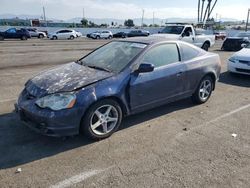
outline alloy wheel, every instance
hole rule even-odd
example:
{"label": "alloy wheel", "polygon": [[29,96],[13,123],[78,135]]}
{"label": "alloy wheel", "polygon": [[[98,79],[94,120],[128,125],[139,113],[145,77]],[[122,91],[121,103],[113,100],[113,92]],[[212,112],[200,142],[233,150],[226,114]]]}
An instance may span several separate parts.
{"label": "alloy wheel", "polygon": [[199,96],[202,101],[206,101],[209,97],[211,93],[212,89],[212,84],[210,80],[203,80],[203,81],[200,86],[199,91]]}
{"label": "alloy wheel", "polygon": [[102,136],[107,134],[111,132],[116,126],[118,122],[119,118],[119,114],[116,108],[113,106],[109,104],[110,105],[104,105],[95,110],[90,119],[90,127],[93,132],[97,135]]}

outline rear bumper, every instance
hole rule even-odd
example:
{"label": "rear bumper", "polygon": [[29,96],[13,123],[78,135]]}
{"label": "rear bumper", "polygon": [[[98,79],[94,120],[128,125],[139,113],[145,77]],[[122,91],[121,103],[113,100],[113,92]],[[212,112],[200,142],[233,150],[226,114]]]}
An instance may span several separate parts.
{"label": "rear bumper", "polygon": [[77,124],[75,120],[74,111],[71,112],[73,113],[63,114],[57,114],[53,117],[46,112],[44,113],[30,112],[15,104],[15,111],[18,115],[21,121],[28,127],[36,132],[41,134],[43,135],[57,137],[66,136],[70,136],[75,135],[79,133],[79,124]]}

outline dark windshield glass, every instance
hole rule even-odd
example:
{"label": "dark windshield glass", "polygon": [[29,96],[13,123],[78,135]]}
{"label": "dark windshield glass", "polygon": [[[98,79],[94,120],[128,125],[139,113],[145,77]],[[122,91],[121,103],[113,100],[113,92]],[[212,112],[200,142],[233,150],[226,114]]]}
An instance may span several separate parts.
{"label": "dark windshield glass", "polygon": [[250,38],[250,33],[239,33],[234,36],[236,37],[242,37],[242,38],[246,37]]}
{"label": "dark windshield glass", "polygon": [[104,70],[109,70],[113,72],[119,72],[129,64],[131,60],[143,50],[147,45],[139,43],[129,42],[121,42],[115,41],[117,42],[112,42],[98,49],[92,53],[80,60],[80,61],[83,65],[88,66],[94,68],[100,68]]}
{"label": "dark windshield glass", "polygon": [[161,32],[161,33],[174,34],[181,34],[184,28],[184,26],[166,26]]}

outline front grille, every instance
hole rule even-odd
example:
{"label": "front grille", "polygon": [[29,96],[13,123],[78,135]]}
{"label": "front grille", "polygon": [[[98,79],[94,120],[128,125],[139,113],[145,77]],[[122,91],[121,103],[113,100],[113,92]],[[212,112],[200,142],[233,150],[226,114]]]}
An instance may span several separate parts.
{"label": "front grille", "polygon": [[239,63],[250,65],[250,61],[239,60]]}
{"label": "front grille", "polygon": [[250,73],[250,70],[244,69],[236,68],[236,71],[246,73]]}

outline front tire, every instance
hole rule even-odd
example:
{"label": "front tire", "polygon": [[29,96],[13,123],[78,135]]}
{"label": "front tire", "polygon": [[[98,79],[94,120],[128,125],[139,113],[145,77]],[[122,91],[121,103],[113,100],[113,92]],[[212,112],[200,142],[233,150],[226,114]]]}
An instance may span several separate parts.
{"label": "front tire", "polygon": [[57,36],[53,36],[52,39],[53,40],[57,40],[58,39]]}
{"label": "front tire", "polygon": [[4,37],[2,36],[0,36],[0,41],[3,41],[4,39]]}
{"label": "front tire", "polygon": [[72,40],[76,37],[72,36],[69,36],[71,37],[68,39]]}
{"label": "front tire", "polygon": [[83,120],[80,128],[83,133],[90,138],[96,140],[98,140],[106,138],[112,135],[120,126],[122,119],[123,115],[122,110],[119,104],[115,101],[111,99],[105,99],[95,103],[95,104],[90,107],[83,118]]}
{"label": "front tire", "polygon": [[212,78],[210,76],[206,76],[200,81],[199,85],[196,90],[192,97],[192,101],[197,104],[202,104],[206,102],[207,102],[211,95],[214,87],[214,84]]}

